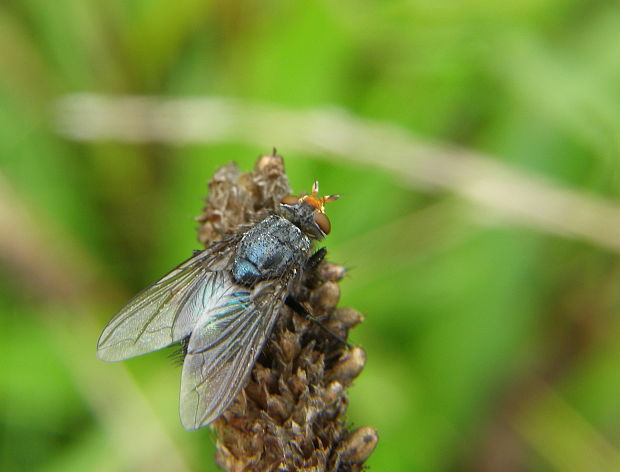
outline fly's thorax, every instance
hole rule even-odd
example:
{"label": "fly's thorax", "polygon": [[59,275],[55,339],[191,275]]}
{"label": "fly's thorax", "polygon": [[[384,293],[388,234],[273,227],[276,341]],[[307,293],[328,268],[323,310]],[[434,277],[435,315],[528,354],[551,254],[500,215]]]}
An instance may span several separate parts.
{"label": "fly's thorax", "polygon": [[311,241],[297,226],[287,219],[277,215],[271,215],[263,220],[247,232],[238,244],[233,262],[232,273],[233,277],[237,283],[250,287],[262,280],[273,279],[281,277],[291,271],[298,272],[303,266],[310,255]]}

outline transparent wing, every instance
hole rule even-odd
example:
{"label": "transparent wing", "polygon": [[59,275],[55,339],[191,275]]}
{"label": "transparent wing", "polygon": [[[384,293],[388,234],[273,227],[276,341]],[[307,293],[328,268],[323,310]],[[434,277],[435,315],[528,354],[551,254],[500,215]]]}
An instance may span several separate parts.
{"label": "transparent wing", "polygon": [[253,365],[271,331],[287,292],[287,279],[276,282],[272,281],[260,284],[251,292],[239,287],[222,298],[222,304],[210,313],[193,332],[189,342],[187,355],[184,361],[181,384],[180,415],[183,426],[188,430],[198,429],[214,421],[230,404],[244,385]]}
{"label": "transparent wing", "polygon": [[109,362],[120,361],[162,348],[189,336],[203,313],[211,308],[228,289],[222,285],[224,280],[218,270],[227,264],[234,242],[228,241],[192,257],[178,266],[161,279],[142,291],[117,313],[104,329],[99,339],[97,353],[99,359]]}

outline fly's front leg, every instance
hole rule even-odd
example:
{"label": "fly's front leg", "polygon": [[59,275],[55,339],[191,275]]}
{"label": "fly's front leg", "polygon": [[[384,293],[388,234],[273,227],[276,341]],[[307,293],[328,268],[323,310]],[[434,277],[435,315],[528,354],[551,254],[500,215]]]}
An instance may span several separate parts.
{"label": "fly's front leg", "polygon": [[324,259],[327,253],[327,249],[324,247],[317,250],[308,260],[305,265],[305,271],[311,271],[315,269],[319,266]]}

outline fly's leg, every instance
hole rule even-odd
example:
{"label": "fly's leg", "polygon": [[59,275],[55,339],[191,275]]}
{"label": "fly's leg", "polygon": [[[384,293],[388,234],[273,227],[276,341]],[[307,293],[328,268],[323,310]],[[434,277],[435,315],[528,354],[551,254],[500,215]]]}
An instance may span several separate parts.
{"label": "fly's leg", "polygon": [[314,286],[319,280],[317,270],[318,266],[322,263],[327,253],[327,249],[323,247],[319,249],[311,255],[305,263],[303,270],[307,282],[310,286]]}
{"label": "fly's leg", "polygon": [[[324,325],[321,320],[309,312],[307,308],[293,297],[289,295],[284,302],[298,314],[315,323],[324,331],[340,343],[350,349],[352,346],[343,338]],[[314,274],[316,269],[323,261],[327,253],[327,249],[323,247],[317,250],[307,261],[304,268],[305,273],[310,274]]]}
{"label": "fly's leg", "polygon": [[319,327],[336,340],[344,345],[348,348],[351,349],[352,346],[343,338],[335,333],[322,323],[322,321],[310,313],[306,308],[306,307],[292,297],[288,296],[285,302],[288,306],[300,315],[304,317],[312,322],[316,323]]}
{"label": "fly's leg", "polygon": [[305,267],[305,271],[311,271],[317,268],[324,259],[327,253],[327,249],[324,247],[317,250],[307,261]]}

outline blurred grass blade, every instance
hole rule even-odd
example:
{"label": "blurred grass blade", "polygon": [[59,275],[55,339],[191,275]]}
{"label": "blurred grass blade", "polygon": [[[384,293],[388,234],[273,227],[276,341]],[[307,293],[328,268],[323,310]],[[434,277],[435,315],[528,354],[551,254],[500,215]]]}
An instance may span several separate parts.
{"label": "blurred grass blade", "polygon": [[391,172],[412,186],[451,191],[469,201],[494,212],[511,222],[522,224],[552,234],[578,238],[620,253],[620,206],[601,198],[563,187],[534,175],[500,164],[489,156],[426,142],[398,126],[358,119],[340,110],[332,109],[297,111],[223,98],[161,99],[146,97],[79,94],[70,95],[59,101],[57,109],[57,130],[69,138],[86,141],[115,140],[134,142],[160,142],[180,145],[188,143],[238,141],[247,142],[267,148],[274,144],[283,149],[314,153],[326,157],[332,155],[361,164],[371,165]]}
{"label": "blurred grass blade", "polygon": [[607,472],[620,470],[620,452],[590,423],[555,391],[550,387],[542,387],[541,396],[536,404],[524,415],[517,419],[515,426],[520,434],[532,448],[548,461],[554,470],[565,472]]}

